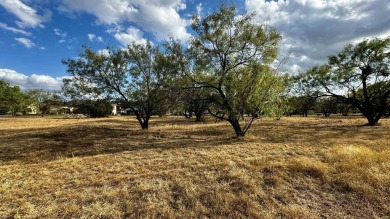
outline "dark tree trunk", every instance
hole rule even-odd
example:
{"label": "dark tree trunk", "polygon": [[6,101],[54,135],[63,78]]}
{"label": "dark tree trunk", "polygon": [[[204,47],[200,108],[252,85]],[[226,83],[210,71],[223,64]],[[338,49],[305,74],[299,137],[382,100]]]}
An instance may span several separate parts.
{"label": "dark tree trunk", "polygon": [[375,116],[371,113],[369,112],[362,112],[362,113],[366,118],[368,120],[368,124],[369,126],[373,126],[377,125],[379,120],[382,116],[383,115],[379,115]]}
{"label": "dark tree trunk", "polygon": [[148,124],[150,117],[150,115],[145,116],[147,117],[143,117],[137,112],[135,112],[136,116],[137,119],[141,126],[141,127],[143,130],[148,129]]}
{"label": "dark tree trunk", "polygon": [[376,120],[376,119],[371,117],[367,117],[369,127],[370,126],[374,126],[378,124],[378,120]]}
{"label": "dark tree trunk", "polygon": [[237,137],[243,137],[245,136],[245,132],[242,130],[238,119],[236,118],[231,118],[233,117],[229,118],[229,120],[228,120],[230,124],[231,124],[234,129],[235,133]]}
{"label": "dark tree trunk", "polygon": [[146,120],[142,122],[141,125],[142,129],[148,129],[148,120]]}
{"label": "dark tree trunk", "polygon": [[203,120],[203,112],[201,111],[196,111],[195,114],[196,118],[196,122],[202,122]]}

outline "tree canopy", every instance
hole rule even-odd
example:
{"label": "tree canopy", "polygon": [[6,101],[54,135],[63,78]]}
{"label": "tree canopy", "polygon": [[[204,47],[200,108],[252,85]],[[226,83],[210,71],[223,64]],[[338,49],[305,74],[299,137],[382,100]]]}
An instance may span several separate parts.
{"label": "tree canopy", "polygon": [[219,10],[203,18],[196,15],[193,19],[192,29],[196,32],[190,43],[190,52],[193,63],[193,71],[186,74],[195,84],[199,88],[208,88],[213,95],[212,103],[214,111],[210,110],[212,116],[228,121],[233,127],[237,136],[244,136],[254,120],[261,115],[271,112],[277,105],[277,100],[285,90],[285,78],[279,75],[273,66],[278,54],[278,46],[281,36],[273,27],[253,22],[253,15],[239,14],[234,6],[222,5]]}
{"label": "tree canopy", "polygon": [[16,115],[17,112],[22,112],[26,111],[29,103],[29,99],[27,95],[23,92],[22,91],[19,86],[15,86],[10,84],[6,81],[0,80],[0,112],[3,113],[11,112],[12,115]]}
{"label": "tree canopy", "polygon": [[67,71],[72,77],[72,79],[67,79],[66,83],[68,90],[79,91],[86,93],[94,93],[96,97],[109,97],[122,102],[122,105],[130,109],[135,115],[142,128],[147,130],[150,117],[155,114],[161,114],[161,112],[166,110],[168,96],[170,75],[175,74],[174,70],[170,69],[171,65],[167,65],[168,54],[163,54],[159,46],[153,46],[149,42],[145,44],[137,44],[133,43],[125,49],[116,49],[108,48],[106,54],[84,47],[77,59],[64,59],[63,62],[67,67]]}
{"label": "tree canopy", "polygon": [[45,91],[42,89],[32,89],[27,92],[27,94],[31,99],[32,100],[32,104],[38,105],[38,109],[42,117],[44,117],[44,115],[48,114],[52,106],[59,105],[61,105],[61,99],[60,95],[56,92]]}
{"label": "tree canopy", "polygon": [[345,103],[347,103],[357,108],[367,119],[369,125],[376,125],[381,117],[386,113],[386,103],[390,93],[390,83],[389,79],[390,71],[390,37],[383,39],[374,38],[370,40],[366,39],[356,44],[347,44],[344,49],[336,55],[329,56],[328,65],[316,66],[310,69],[302,75],[301,75],[306,84],[315,90],[317,95],[324,96],[332,96]]}

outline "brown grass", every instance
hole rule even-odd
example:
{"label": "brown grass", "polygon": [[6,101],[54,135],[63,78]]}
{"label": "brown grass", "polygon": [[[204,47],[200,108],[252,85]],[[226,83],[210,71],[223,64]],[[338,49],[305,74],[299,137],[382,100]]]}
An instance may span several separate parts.
{"label": "brown grass", "polygon": [[206,123],[198,124],[192,121],[176,117],[153,118],[148,131],[140,130],[135,119],[127,117],[118,117],[99,119],[25,118],[0,118],[0,218],[390,218],[390,148],[389,144],[390,120],[383,119],[380,126],[373,127],[363,126],[365,119],[339,117],[283,118],[279,122],[272,119],[262,119],[255,122],[247,137],[243,139],[234,139],[232,129],[228,124],[210,119]]}

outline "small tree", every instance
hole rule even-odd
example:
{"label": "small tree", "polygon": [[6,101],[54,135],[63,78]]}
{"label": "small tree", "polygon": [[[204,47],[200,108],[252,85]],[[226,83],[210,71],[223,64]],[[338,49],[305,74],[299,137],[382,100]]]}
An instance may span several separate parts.
{"label": "small tree", "polygon": [[191,41],[190,51],[194,62],[194,72],[186,75],[194,82],[198,88],[207,88],[211,90],[213,98],[212,104],[214,108],[219,110],[209,112],[216,117],[228,121],[234,129],[236,136],[244,136],[254,120],[260,116],[266,114],[271,110],[276,98],[285,90],[282,79],[271,66],[277,57],[278,51],[278,46],[281,36],[276,30],[271,27],[253,22],[253,15],[241,14],[236,13],[236,8],[233,6],[222,5],[219,10],[203,18],[196,16],[193,19],[192,29],[196,32]]}
{"label": "small tree", "polygon": [[344,50],[334,56],[330,56],[328,65],[316,66],[309,70],[303,75],[310,86],[316,88],[319,94],[323,96],[332,96],[345,103],[350,104],[358,109],[367,119],[369,125],[376,125],[381,117],[386,113],[386,103],[390,94],[390,83],[389,79],[390,71],[390,36],[385,39],[380,39],[364,40],[357,44],[349,44],[345,46]]}
{"label": "small tree", "polygon": [[337,112],[337,99],[330,97],[326,97],[324,98],[320,98],[316,103],[316,107],[317,111],[321,112],[325,117],[329,117],[333,112],[333,114]]}
{"label": "small tree", "polygon": [[48,114],[52,106],[58,105],[61,101],[61,99],[57,92],[44,91],[43,89],[34,89],[27,92],[27,95],[30,96],[33,101],[33,104],[37,105],[40,113],[43,118],[44,116],[44,115]]}
{"label": "small tree", "polygon": [[210,89],[201,87],[202,88],[196,88],[195,85],[188,81],[186,85],[182,85],[182,89],[180,90],[180,94],[181,96],[179,101],[181,106],[184,111],[184,117],[189,118],[193,116],[191,115],[195,115],[195,120],[196,122],[200,122],[204,120],[204,113],[209,110],[209,107],[211,103],[212,99]]}
{"label": "small tree", "polygon": [[112,114],[112,111],[113,107],[110,101],[106,100],[85,100],[80,102],[77,106],[77,112],[84,114],[89,115],[89,117],[94,118],[106,117]]}
{"label": "small tree", "polygon": [[337,112],[344,116],[347,116],[353,112],[353,106],[347,103],[345,103],[339,100],[338,99],[336,103],[337,105]]}
{"label": "small tree", "polygon": [[310,111],[310,110],[314,110],[317,99],[317,97],[314,97],[310,95],[303,95],[301,96],[293,96],[288,99],[291,114],[299,114],[303,116],[303,117],[307,117]]}
{"label": "small tree", "polygon": [[97,97],[105,96],[117,99],[129,108],[135,115],[142,129],[148,129],[149,120],[152,115],[161,114],[167,110],[167,96],[169,93],[168,85],[174,70],[170,69],[171,65],[164,66],[167,64],[168,55],[162,53],[158,46],[154,47],[149,43],[142,45],[133,43],[128,46],[127,50],[108,48],[108,54],[103,54],[86,47],[80,53],[78,59],[66,59],[62,62],[67,65],[67,72],[74,78],[66,83],[77,90],[81,90],[85,93],[93,93]]}

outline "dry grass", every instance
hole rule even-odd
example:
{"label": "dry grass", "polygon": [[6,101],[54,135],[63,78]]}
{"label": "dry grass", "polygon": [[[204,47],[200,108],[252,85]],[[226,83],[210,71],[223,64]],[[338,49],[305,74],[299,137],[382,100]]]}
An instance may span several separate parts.
{"label": "dry grass", "polygon": [[390,148],[389,144],[390,120],[381,120],[381,126],[373,127],[363,126],[365,119],[336,117],[332,118],[313,117],[309,118],[284,118],[279,121],[264,119],[256,121],[246,139],[235,139],[228,123],[211,121],[201,124],[179,118],[153,118],[150,131],[141,131],[134,119],[126,117],[116,118],[67,120],[59,118],[0,118],[0,218],[390,218]]}

